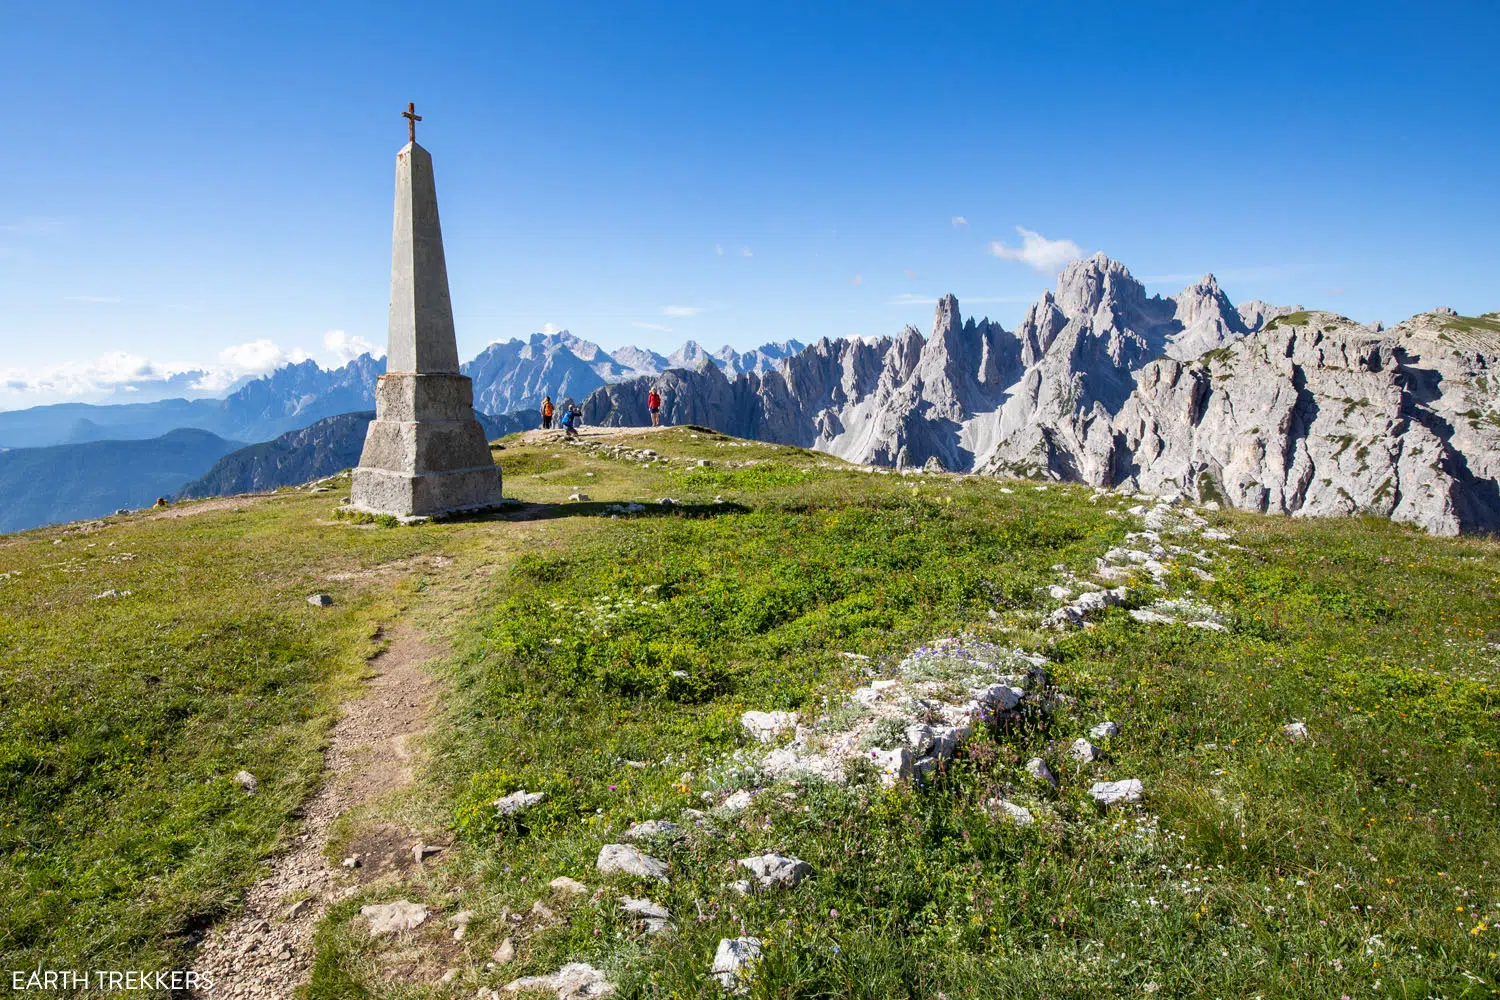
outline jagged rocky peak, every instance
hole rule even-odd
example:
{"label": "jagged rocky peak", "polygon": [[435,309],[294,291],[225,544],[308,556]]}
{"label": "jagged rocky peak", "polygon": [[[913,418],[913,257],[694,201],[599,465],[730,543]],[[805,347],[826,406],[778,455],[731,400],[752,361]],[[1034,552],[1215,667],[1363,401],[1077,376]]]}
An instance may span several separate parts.
{"label": "jagged rocky peak", "polygon": [[1141,309],[1146,298],[1144,288],[1123,264],[1110,258],[1101,251],[1091,257],[1071,262],[1059,276],[1056,302],[1067,317],[1086,317],[1101,313],[1107,304],[1117,316],[1121,307]]}
{"label": "jagged rocky peak", "polygon": [[1219,286],[1215,276],[1209,273],[1197,283],[1189,286],[1171,300],[1174,307],[1171,320],[1179,328],[1167,334],[1164,352],[1169,356],[1183,360],[1199,356],[1249,332],[1239,313]]}
{"label": "jagged rocky peak", "polygon": [[712,360],[712,356],[694,340],[688,340],[677,350],[666,357],[670,367],[696,370],[703,358]]}
{"label": "jagged rocky peak", "polygon": [[946,337],[962,328],[962,322],[959,303],[955,295],[950,293],[939,298],[936,306],[931,339],[935,341]]}
{"label": "jagged rocky peak", "polygon": [[1198,282],[1186,288],[1174,298],[1176,304],[1175,317],[1184,327],[1189,327],[1205,319],[1216,320],[1239,332],[1244,332],[1240,315],[1221,288],[1211,272]]}

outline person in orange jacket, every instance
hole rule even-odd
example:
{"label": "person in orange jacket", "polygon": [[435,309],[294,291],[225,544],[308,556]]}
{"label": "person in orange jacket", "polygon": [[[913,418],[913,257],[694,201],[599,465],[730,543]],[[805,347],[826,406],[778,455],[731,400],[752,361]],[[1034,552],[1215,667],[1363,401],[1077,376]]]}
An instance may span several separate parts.
{"label": "person in orange jacket", "polygon": [[545,395],[541,405],[541,427],[545,430],[551,428],[552,420],[554,413],[554,405],[549,395]]}

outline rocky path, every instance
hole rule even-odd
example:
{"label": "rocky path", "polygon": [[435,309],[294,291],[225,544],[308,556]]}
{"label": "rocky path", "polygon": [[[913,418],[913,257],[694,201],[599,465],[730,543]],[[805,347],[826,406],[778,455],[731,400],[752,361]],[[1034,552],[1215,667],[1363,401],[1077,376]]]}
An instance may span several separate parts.
{"label": "rocky path", "polygon": [[436,682],[423,666],[440,652],[413,635],[399,635],[369,662],[374,674],[360,697],[346,704],[325,753],[325,781],[303,807],[304,828],[284,851],[271,859],[271,873],[251,887],[243,911],[213,930],[199,948],[194,967],[212,981],[213,989],[194,995],[217,998],[288,997],[309,975],[313,957],[310,938],[326,907],[359,889],[361,871],[330,864],[323,854],[335,819],[353,808],[411,782],[413,774],[409,740],[424,730],[429,709],[435,698]]}

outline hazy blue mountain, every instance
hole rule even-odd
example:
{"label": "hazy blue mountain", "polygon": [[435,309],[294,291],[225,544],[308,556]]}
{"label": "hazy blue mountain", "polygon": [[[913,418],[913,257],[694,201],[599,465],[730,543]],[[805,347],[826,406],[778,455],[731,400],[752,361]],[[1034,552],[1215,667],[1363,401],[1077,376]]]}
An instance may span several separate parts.
{"label": "hazy blue mountain", "polygon": [[182,427],[198,428],[238,441],[264,441],[327,416],[373,407],[375,381],[385,368],[384,360],[364,355],[339,368],[326,371],[310,360],[278,369],[270,375],[249,382],[222,399],[169,399],[149,403],[99,405],[67,403],[0,412],[0,447],[33,447],[98,440],[150,439]]}
{"label": "hazy blue mountain", "polygon": [[172,497],[185,482],[198,478],[223,456],[243,446],[200,429],[182,428],[148,440],[102,441],[0,451],[0,532],[16,531],[40,525],[98,517],[122,508],[148,507],[159,497]]}
{"label": "hazy blue mountain", "polygon": [[[324,418],[307,427],[286,433],[271,441],[247,446],[222,457],[203,476],[181,488],[179,496],[185,498],[230,495],[271,490],[281,486],[301,484],[358,465],[368,425],[375,415],[373,409]],[[539,426],[540,416],[535,409],[503,415],[475,414],[490,440]]]}
{"label": "hazy blue mountain", "polygon": [[308,426],[282,435],[271,441],[250,445],[223,456],[201,477],[182,486],[177,496],[191,498],[265,491],[326,476],[358,464],[368,425],[374,417],[374,410],[369,410],[326,417]]}

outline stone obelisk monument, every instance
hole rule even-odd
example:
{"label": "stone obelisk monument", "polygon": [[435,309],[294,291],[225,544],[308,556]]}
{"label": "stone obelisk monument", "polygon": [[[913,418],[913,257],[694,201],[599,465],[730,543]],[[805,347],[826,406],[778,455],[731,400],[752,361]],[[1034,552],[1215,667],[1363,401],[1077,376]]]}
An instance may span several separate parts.
{"label": "stone obelisk monument", "polygon": [[486,508],[501,502],[501,477],[472,408],[472,382],[460,370],[430,153],[415,142],[415,125],[420,118],[408,104],[409,143],[397,154],[387,373],[379,378],[376,390],[376,418],[369,426],[359,465],[353,472],[351,506],[358,511],[392,515],[405,519]]}

